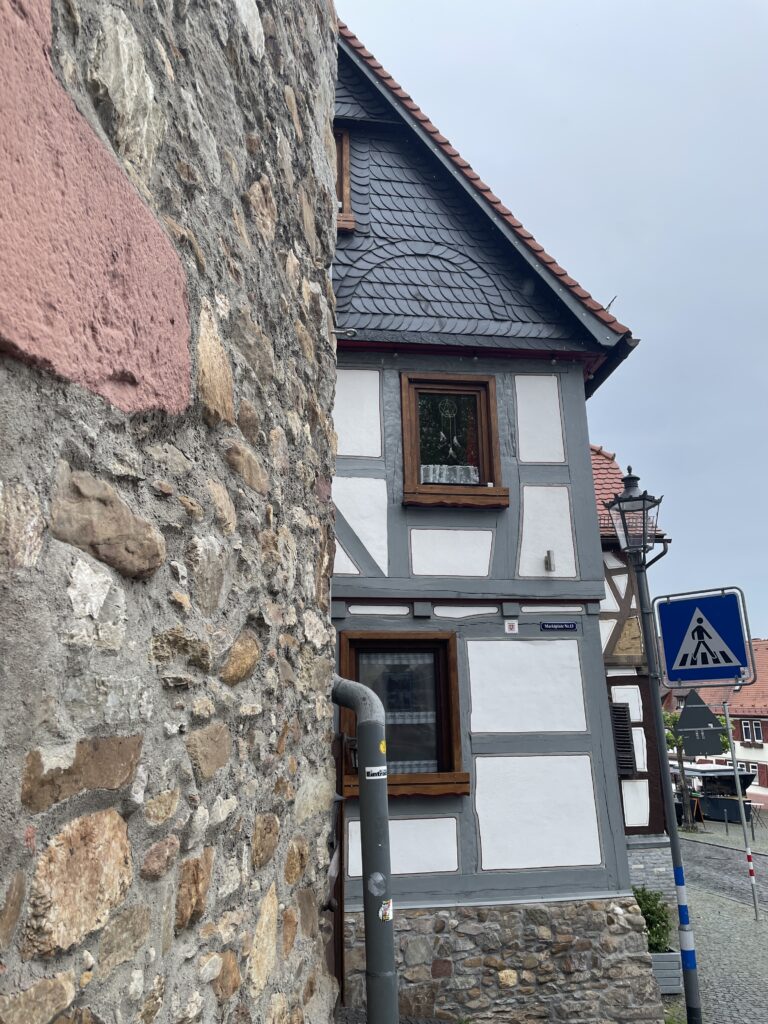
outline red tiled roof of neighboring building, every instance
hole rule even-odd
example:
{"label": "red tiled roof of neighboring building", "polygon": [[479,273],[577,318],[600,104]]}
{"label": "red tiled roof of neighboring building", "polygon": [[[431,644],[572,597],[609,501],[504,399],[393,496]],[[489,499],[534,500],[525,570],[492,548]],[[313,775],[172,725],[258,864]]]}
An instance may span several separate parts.
{"label": "red tiled roof of neighboring building", "polygon": [[736,692],[733,687],[703,688],[697,692],[714,712],[722,714],[722,702],[726,699],[729,703],[729,710],[733,718],[750,717],[768,717],[768,639],[753,638],[752,643],[755,661],[756,680],[753,684],[744,686]]}
{"label": "red tiled roof of neighboring building", "polygon": [[616,494],[621,494],[623,490],[623,472],[616,461],[615,454],[607,451],[602,446],[590,445],[590,450],[596,503],[600,527],[601,536],[614,538],[615,534],[610,518],[605,508],[604,502],[612,500]]}
{"label": "red tiled roof of neighboring building", "polygon": [[432,139],[497,215],[501,217],[517,236],[551,274],[565,287],[596,317],[607,327],[618,335],[630,334],[630,329],[624,325],[563,269],[492,191],[469,164],[439,131],[408,94],[345,24],[339,21],[338,26],[340,35],[346,43],[377,77],[406,111]]}

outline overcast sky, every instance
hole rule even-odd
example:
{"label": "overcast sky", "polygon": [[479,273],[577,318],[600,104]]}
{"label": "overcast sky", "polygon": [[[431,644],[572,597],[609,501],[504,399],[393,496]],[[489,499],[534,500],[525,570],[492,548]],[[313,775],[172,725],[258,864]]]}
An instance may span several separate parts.
{"label": "overcast sky", "polygon": [[623,467],[629,462],[651,492],[664,495],[661,520],[673,540],[669,555],[649,571],[652,592],[660,594],[731,585],[745,589],[753,636],[768,637],[768,486],[766,480],[768,389],[766,254],[768,247],[768,145],[766,134],[768,87],[768,2],[762,0],[354,0],[336,0],[339,14],[534,235],[580,283],[605,304],[617,295],[611,310],[642,340],[640,346],[588,403],[592,440],[615,452]]}

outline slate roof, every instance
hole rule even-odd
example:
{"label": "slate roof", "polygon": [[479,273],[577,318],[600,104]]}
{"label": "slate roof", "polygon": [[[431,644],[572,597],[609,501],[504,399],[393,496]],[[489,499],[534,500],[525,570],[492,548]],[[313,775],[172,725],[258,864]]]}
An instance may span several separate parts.
{"label": "slate roof", "polygon": [[494,213],[500,216],[517,237],[556,280],[558,284],[565,288],[606,327],[617,335],[627,335],[630,329],[624,325],[564,270],[490,189],[468,163],[439,131],[407,93],[345,24],[339,21],[340,44],[364,63],[394,98],[406,117],[417,123],[430,137],[433,142],[458,170]]}
{"label": "slate roof", "polygon": [[339,329],[365,333],[366,340],[384,339],[506,347],[600,353],[600,347],[554,298],[549,289],[476,210],[450,175],[435,173],[434,158],[403,129],[379,124],[359,127],[350,137],[350,183],[357,230],[339,236],[333,270]]}
{"label": "slate roof", "polygon": [[722,714],[722,702],[728,699],[731,718],[754,717],[768,717],[768,639],[753,638],[752,643],[755,660],[756,680],[753,684],[745,686],[736,692],[732,687],[702,688],[697,692],[714,712]]}

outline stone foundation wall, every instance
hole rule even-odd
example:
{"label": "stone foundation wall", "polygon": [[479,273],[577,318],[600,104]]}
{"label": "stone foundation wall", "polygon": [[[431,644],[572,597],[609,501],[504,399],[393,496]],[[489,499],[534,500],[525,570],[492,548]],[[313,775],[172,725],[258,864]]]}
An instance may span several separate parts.
{"label": "stone foundation wall", "polygon": [[0,551],[0,1020],[5,1024],[186,1024],[221,1021],[233,1024],[328,1024],[336,987],[325,965],[324,905],[332,795],[330,676],[334,640],[327,612],[331,553],[332,403],[335,371],[329,267],[335,235],[334,153],[331,126],[336,55],[334,10],[321,0],[20,0],[0,5]]}
{"label": "stone foundation wall", "polygon": [[[663,1015],[658,988],[652,976],[643,919],[633,899],[547,903],[491,908],[462,907],[443,910],[401,910],[395,914],[396,949],[400,980],[400,1005],[402,1014],[454,1021],[556,1022],[603,1024],[628,1021],[661,1024]],[[362,913],[347,913],[345,921],[346,970],[345,1003],[351,1006],[365,1005],[365,961]]]}

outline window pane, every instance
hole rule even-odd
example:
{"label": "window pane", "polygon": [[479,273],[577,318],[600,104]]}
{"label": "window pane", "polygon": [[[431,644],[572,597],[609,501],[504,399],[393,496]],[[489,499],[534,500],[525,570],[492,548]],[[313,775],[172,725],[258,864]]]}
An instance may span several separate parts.
{"label": "window pane", "polygon": [[389,771],[393,774],[435,772],[439,770],[439,752],[437,718],[437,686],[436,655],[434,651],[392,651],[379,652],[363,651],[358,652],[358,680],[373,689],[382,701],[386,712],[387,750]]}
{"label": "window pane", "polygon": [[759,721],[753,721],[753,733],[755,741],[762,742],[763,738],[762,733],[762,723]]}
{"label": "window pane", "polygon": [[420,392],[418,396],[420,460],[421,483],[461,484],[480,484],[480,450],[478,428],[478,395],[457,393],[453,394]]}

